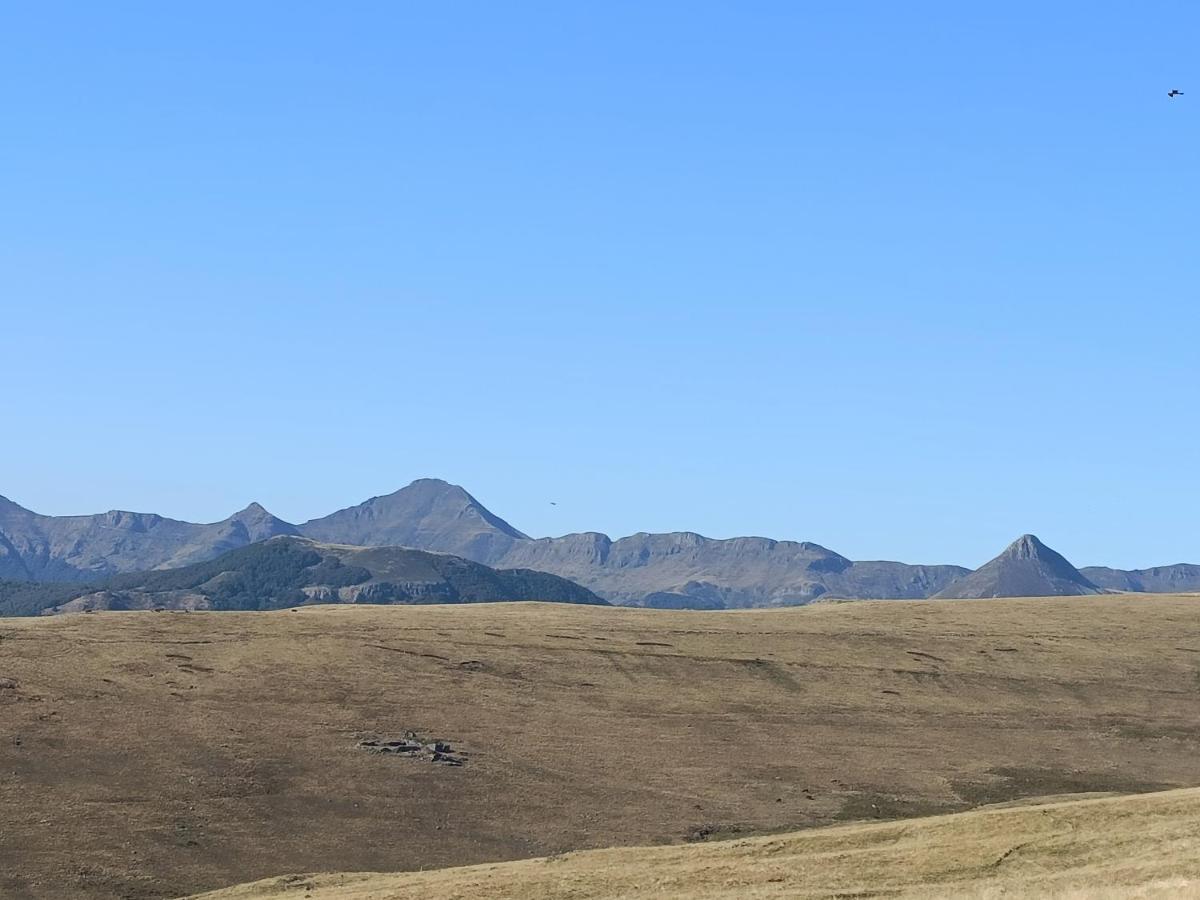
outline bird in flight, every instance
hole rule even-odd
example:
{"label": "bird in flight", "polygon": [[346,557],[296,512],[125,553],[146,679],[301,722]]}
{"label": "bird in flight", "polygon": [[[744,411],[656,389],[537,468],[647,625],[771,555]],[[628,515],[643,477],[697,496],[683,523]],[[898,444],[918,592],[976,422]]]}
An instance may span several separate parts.
{"label": "bird in flight", "polygon": [[550,505],[557,506],[557,503],[554,501],[550,501]]}
{"label": "bird in flight", "polygon": [[1185,93],[1177,89],[1173,89],[1168,92],[1168,97],[1173,98],[1181,96]]}

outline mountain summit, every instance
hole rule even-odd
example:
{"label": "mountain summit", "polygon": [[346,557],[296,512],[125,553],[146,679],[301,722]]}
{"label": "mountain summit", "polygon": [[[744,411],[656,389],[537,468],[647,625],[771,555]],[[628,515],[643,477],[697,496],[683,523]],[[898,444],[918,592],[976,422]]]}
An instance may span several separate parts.
{"label": "mountain summit", "polygon": [[957,580],[935,595],[936,598],[976,598],[1042,596],[1065,596],[1103,593],[1100,589],[1075,568],[1065,557],[1050,548],[1034,535],[1025,534],[1009,545],[1001,554],[970,574]]}
{"label": "mountain summit", "polygon": [[371,498],[363,503],[308,522],[298,528],[304,536],[320,541],[366,546],[404,546],[454,554],[485,563],[503,556],[515,541],[529,540],[527,536],[490,512],[463,488],[438,479],[423,478],[389,495]]}

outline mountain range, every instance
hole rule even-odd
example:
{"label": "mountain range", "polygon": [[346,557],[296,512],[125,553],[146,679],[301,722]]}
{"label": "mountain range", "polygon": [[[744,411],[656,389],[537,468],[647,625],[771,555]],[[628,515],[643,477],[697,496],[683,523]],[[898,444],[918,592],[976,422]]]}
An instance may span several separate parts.
{"label": "mountain range", "polygon": [[497,570],[456,556],[401,547],[356,547],[324,544],[297,536],[277,536],[224,553],[210,561],[175,568],[110,576],[92,584],[57,582],[0,582],[0,615],[115,610],[269,610],[318,603],[391,605],[395,604],[468,603],[527,600],[607,606],[605,601],[572,581],[550,574],[520,569]]}
{"label": "mountain range", "polygon": [[976,572],[954,565],[917,565],[888,561],[854,561],[817,544],[752,537],[714,539],[690,532],[640,533],[616,539],[592,531],[551,538],[531,538],[483,506],[463,488],[437,479],[420,479],[400,490],[298,525],[287,523],[256,503],[218,523],[194,524],[151,514],[115,511],[89,516],[44,517],[0,497],[0,579],[49,582],[89,582],[124,573],[177,568],[211,560],[231,550],[281,536],[301,537],[326,544],[384,547],[401,546],[457,556],[490,567],[541,571],[570,579],[613,603],[661,608],[732,608],[795,605],[823,600],[1094,593],[1107,590],[1200,591],[1200,566],[1182,564],[1135,571],[1101,568],[1078,570],[1031,535],[1024,537]]}
{"label": "mountain range", "polygon": [[156,514],[113,511],[95,515],[54,517],[36,514],[0,496],[0,580],[72,581],[127,572],[179,567],[212,559],[227,551],[281,535],[299,535],[297,528],[273,516],[255,502],[219,523],[197,524],[167,518]]}

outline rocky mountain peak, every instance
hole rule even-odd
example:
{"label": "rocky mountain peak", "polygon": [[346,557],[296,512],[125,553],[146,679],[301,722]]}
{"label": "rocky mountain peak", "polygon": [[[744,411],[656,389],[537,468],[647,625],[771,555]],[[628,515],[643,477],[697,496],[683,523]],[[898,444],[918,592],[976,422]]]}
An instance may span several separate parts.
{"label": "rocky mountain peak", "polygon": [[259,541],[281,535],[298,535],[296,527],[273,515],[259,503],[253,502],[226,520],[228,524],[239,527],[244,530],[246,540],[250,542]]}
{"label": "rocky mountain peak", "polygon": [[1012,543],[999,555],[973,572],[953,582],[935,596],[942,598],[974,598],[1040,596],[1065,596],[1101,593],[1100,589],[1083,575],[1063,556],[1047,546],[1033,534],[1025,534]]}
{"label": "rocky mountain peak", "polygon": [[299,528],[300,533],[318,540],[373,546],[407,546],[452,553],[480,562],[489,562],[502,556],[515,541],[528,540],[527,536],[489,511],[462,487],[438,479],[422,478],[388,495],[374,497],[361,504],[306,523]]}
{"label": "rocky mountain peak", "polygon": [[1039,559],[1050,555],[1060,556],[1046,546],[1038,537],[1032,534],[1024,534],[1008,546],[1002,555],[1013,559]]}

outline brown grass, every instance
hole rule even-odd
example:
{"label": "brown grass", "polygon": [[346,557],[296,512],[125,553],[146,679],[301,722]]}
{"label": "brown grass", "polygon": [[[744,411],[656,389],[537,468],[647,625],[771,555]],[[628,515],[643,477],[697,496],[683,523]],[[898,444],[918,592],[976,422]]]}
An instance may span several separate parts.
{"label": "brown grass", "polygon": [[[1174,597],[1112,596],[1050,600],[858,603],[781,611],[697,613],[514,604],[464,607],[380,608],[321,607],[280,613],[96,614],[0,623],[0,897],[162,898],[300,871],[407,871],[551,855],[584,848],[679,843],[954,811],[1025,796],[1094,791],[1130,792],[1200,785],[1200,600]],[[449,741],[469,755],[462,769],[367,753],[355,747],[362,737],[398,735],[410,729]]]}
{"label": "brown grass", "polygon": [[746,898],[808,898],[913,897],[964,900],[1022,897],[1100,900],[1107,898],[1179,898],[1200,896],[1200,789],[1116,798],[975,811],[892,824],[842,826],[783,835],[702,845],[586,851],[550,858],[400,875],[357,874],[289,876],[204,895],[202,900],[258,900],[299,895],[316,900],[542,900],[567,896],[575,900],[639,900],[666,896],[726,900]]}

